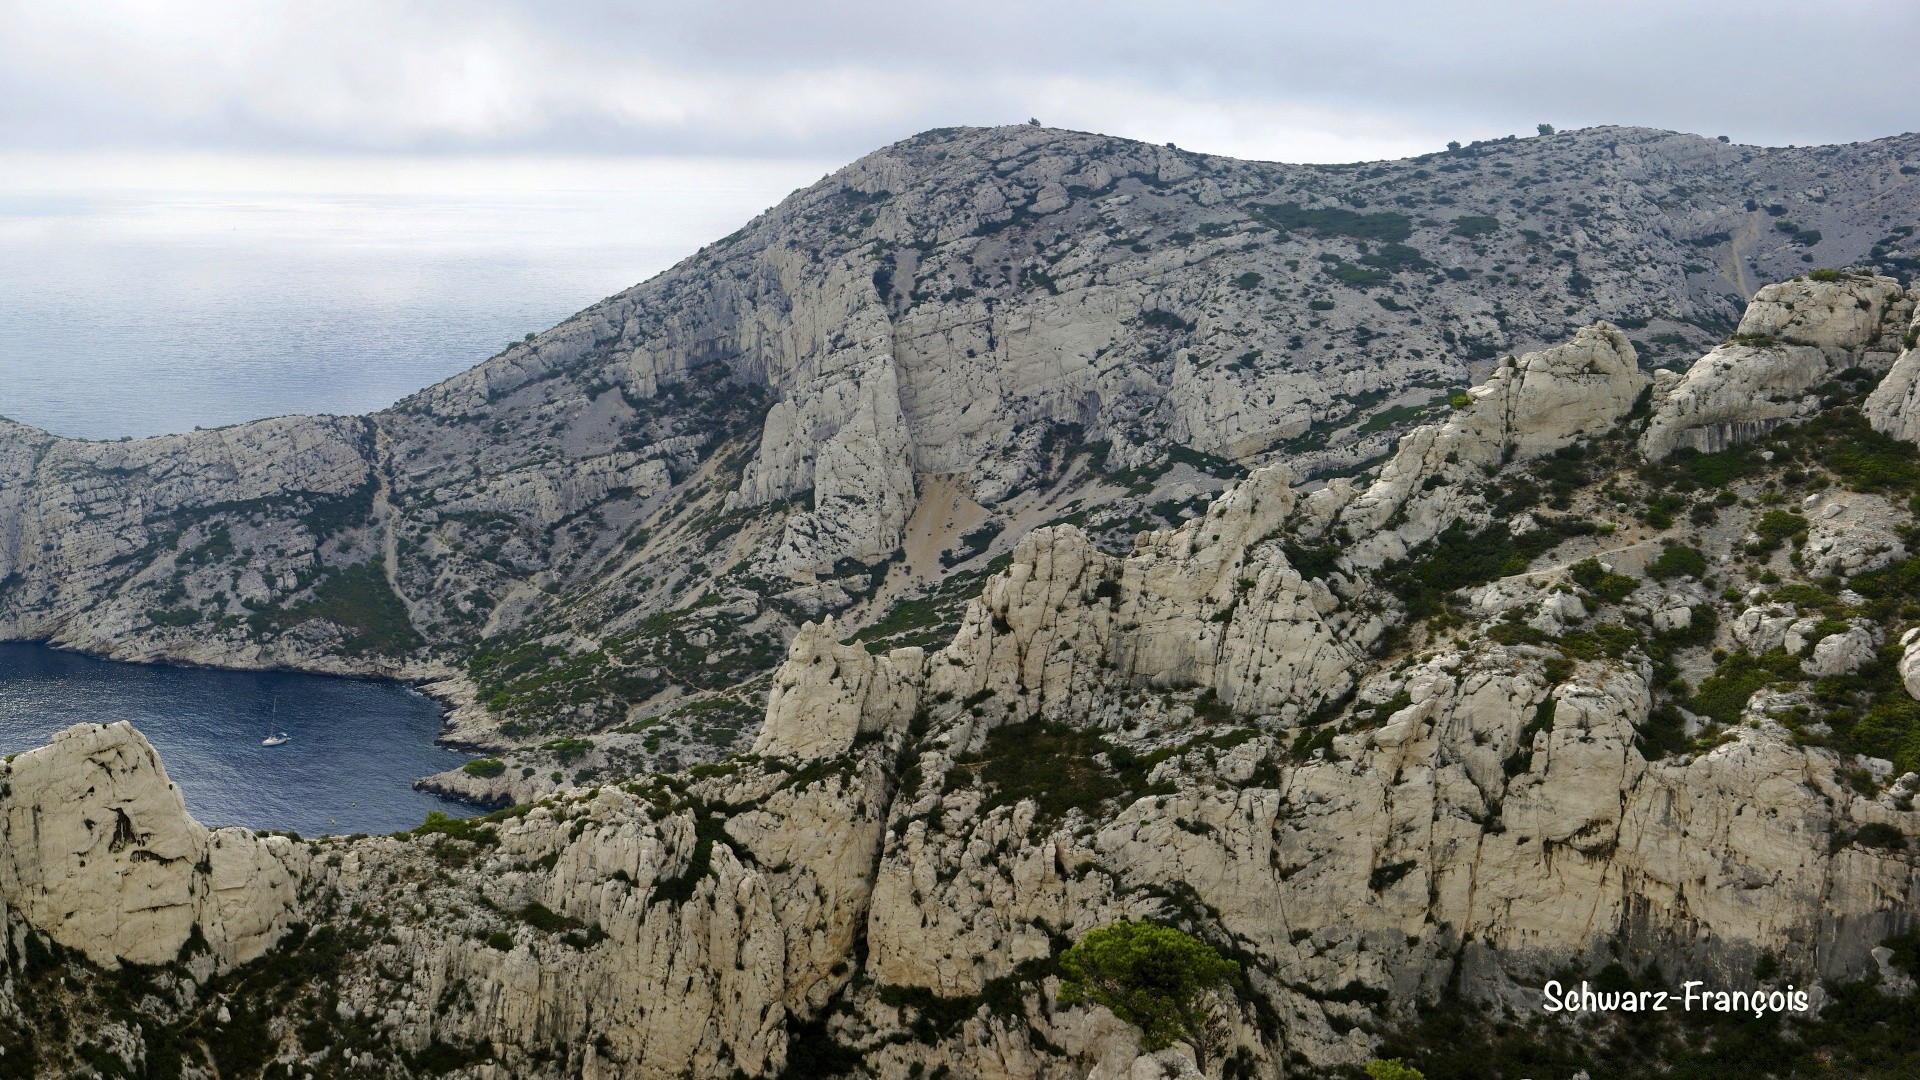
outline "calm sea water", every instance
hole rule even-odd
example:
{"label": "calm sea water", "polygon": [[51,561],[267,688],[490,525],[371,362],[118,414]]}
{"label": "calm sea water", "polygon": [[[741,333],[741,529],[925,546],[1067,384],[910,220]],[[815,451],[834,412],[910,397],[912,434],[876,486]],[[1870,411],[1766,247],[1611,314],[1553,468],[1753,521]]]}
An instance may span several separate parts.
{"label": "calm sea water", "polygon": [[595,161],[536,162],[33,159],[0,158],[0,415],[70,436],[102,438],[181,431],[291,413],[360,413],[384,407],[665,268],[739,226],[820,172],[811,162]]}
{"label": "calm sea water", "polygon": [[[381,408],[658,271],[727,233],[823,171],[817,162],[329,160],[0,156],[0,415],[75,437],[110,438],[182,431],[292,413],[357,413]],[[0,752],[28,749],[75,722],[130,719],[159,750],[190,811],[203,822],[314,833],[387,832],[417,825],[429,810],[468,811],[410,788],[415,778],[455,766],[463,757],[433,746],[441,715],[432,703],[398,684],[283,674],[237,673],[109,663],[32,646],[0,644]],[[274,702],[291,743],[260,747]]]}
{"label": "calm sea water", "polygon": [[[170,777],[182,789],[188,810],[205,824],[293,830],[303,834],[392,832],[419,824],[431,809],[465,817],[474,808],[411,789],[415,778],[457,766],[468,756],[432,745],[441,724],[440,708],[409,688],[388,682],[281,673],[234,672],[109,662],[35,645],[0,643],[0,753],[14,753],[45,744],[52,735],[76,723],[131,721],[158,750]],[[293,739],[272,748],[260,746],[271,717]]]}

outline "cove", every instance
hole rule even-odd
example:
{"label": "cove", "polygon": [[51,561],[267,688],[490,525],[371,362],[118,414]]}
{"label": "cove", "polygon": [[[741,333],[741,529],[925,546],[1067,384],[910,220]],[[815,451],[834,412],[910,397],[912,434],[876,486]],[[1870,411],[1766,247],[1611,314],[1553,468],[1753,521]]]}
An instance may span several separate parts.
{"label": "cove", "polygon": [[[414,779],[459,765],[467,756],[433,745],[442,723],[439,706],[410,688],[393,682],[278,672],[244,672],[111,662],[31,644],[0,643],[0,753],[11,754],[43,745],[56,733],[76,723],[128,720],[152,742],[194,817],[210,826],[241,825],[258,830],[292,830],[303,835],[392,832],[417,826],[431,810],[467,817],[477,808],[412,789]],[[293,737],[284,745],[263,747],[270,719]]]}

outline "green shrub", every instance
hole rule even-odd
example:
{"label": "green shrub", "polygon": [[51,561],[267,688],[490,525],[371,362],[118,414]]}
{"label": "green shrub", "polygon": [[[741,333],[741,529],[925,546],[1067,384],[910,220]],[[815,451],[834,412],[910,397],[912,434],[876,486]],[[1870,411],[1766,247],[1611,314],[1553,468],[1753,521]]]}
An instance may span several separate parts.
{"label": "green shrub", "polygon": [[[1369,1062],[1364,1070],[1368,1080],[1427,1080],[1422,1072],[1406,1064],[1401,1058],[1375,1059]],[[1547,125],[1541,125],[1543,135],[1553,133]]]}
{"label": "green shrub", "polygon": [[1253,206],[1254,213],[1265,223],[1284,231],[1303,230],[1326,236],[1344,236],[1360,240],[1373,240],[1394,243],[1406,240],[1412,233],[1412,219],[1406,215],[1393,212],[1365,214],[1343,208],[1304,209],[1296,202]]}
{"label": "green shrub", "polygon": [[1618,603],[1624,600],[1638,588],[1640,581],[1630,576],[1609,572],[1594,558],[1588,558],[1574,565],[1569,572],[1574,582],[1597,598],[1608,603]]}
{"label": "green shrub", "polygon": [[466,774],[481,778],[493,778],[502,775],[506,770],[506,764],[498,758],[488,757],[473,760],[463,764],[462,771]]}
{"label": "green shrub", "polygon": [[1777,681],[1784,679],[1797,680],[1803,676],[1798,661],[1777,649],[1758,657],[1744,652],[1731,654],[1718,664],[1714,674],[1704,679],[1688,704],[1691,710],[1723,724],[1736,723],[1753,694]]}
{"label": "green shrub", "polygon": [[1661,580],[1684,576],[1698,580],[1705,576],[1707,561],[1705,555],[1693,547],[1681,545],[1666,546],[1661,554],[1648,567],[1647,572],[1650,577]]}
{"label": "green shrub", "polygon": [[536,902],[530,902],[522,908],[519,914],[520,919],[537,930],[547,933],[559,933],[576,928],[580,925],[578,921],[556,913]]}
{"label": "green shrub", "polygon": [[[993,729],[981,751],[956,759],[955,768],[972,773],[992,789],[982,810],[1034,800],[1040,819],[1056,819],[1076,808],[1095,816],[1108,800],[1149,793],[1145,774],[1166,755],[1142,758],[1125,748],[1108,745],[1098,734],[1063,724],[1027,721]],[[1110,764],[1103,767],[1095,758],[1103,753]]]}
{"label": "green shrub", "polygon": [[288,610],[276,620],[288,624],[314,619],[326,620],[347,632],[345,648],[352,653],[403,653],[419,646],[422,640],[412,625],[405,605],[387,583],[383,560],[376,559],[331,572],[315,586],[313,599]]}
{"label": "green shrub", "polygon": [[1444,610],[1446,593],[1525,571],[1532,560],[1571,536],[1592,534],[1594,527],[1588,522],[1548,519],[1538,528],[1515,538],[1505,522],[1496,522],[1478,531],[1470,531],[1463,521],[1456,520],[1436,538],[1413,549],[1406,558],[1383,567],[1376,580],[1406,605],[1409,618],[1423,618]]}
{"label": "green shrub", "polygon": [[1856,846],[1873,848],[1892,851],[1904,850],[1907,846],[1907,838],[1896,826],[1880,822],[1872,822],[1860,826],[1852,831],[1846,838],[1846,843]]}
{"label": "green shrub", "polygon": [[1193,1048],[1201,1072],[1225,1049],[1230,1036],[1234,985],[1242,975],[1238,964],[1221,956],[1213,947],[1173,927],[1124,920],[1090,931],[1059,957],[1060,1000],[1067,1005],[1089,1002],[1103,1006],[1140,1030],[1142,1049],[1157,1051],[1183,1041]]}
{"label": "green shrub", "polygon": [[1590,627],[1568,631],[1559,639],[1559,646],[1567,655],[1577,659],[1591,660],[1604,656],[1617,659],[1625,656],[1627,652],[1640,643],[1640,636],[1628,627],[1615,623],[1599,623]]}
{"label": "green shrub", "polygon": [[423,824],[412,830],[410,835],[421,837],[439,835],[484,846],[498,843],[497,831],[480,819],[472,818],[454,818],[441,811],[429,811]]}
{"label": "green shrub", "polygon": [[552,751],[559,763],[564,765],[574,763],[593,749],[594,743],[590,738],[564,737],[542,744],[541,749]]}
{"label": "green shrub", "polygon": [[486,937],[486,943],[489,947],[499,951],[510,951],[515,943],[512,936],[508,931],[494,931]]}
{"label": "green shrub", "polygon": [[1454,218],[1450,232],[1456,235],[1472,238],[1487,236],[1498,232],[1501,226],[1497,218],[1491,216],[1467,215]]}
{"label": "green shrub", "polygon": [[1787,538],[1804,534],[1809,527],[1809,521],[1804,516],[1796,512],[1775,509],[1767,512],[1753,525],[1753,531],[1760,539],[1758,544],[1752,546],[1756,555],[1779,549]]}

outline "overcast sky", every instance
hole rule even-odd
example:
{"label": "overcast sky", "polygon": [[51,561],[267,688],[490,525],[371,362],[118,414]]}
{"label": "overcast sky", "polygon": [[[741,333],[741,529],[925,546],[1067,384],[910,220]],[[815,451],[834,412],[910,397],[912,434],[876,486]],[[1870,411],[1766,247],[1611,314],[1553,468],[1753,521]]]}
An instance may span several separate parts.
{"label": "overcast sky", "polygon": [[261,0],[0,0],[0,151],[163,151],[364,154],[742,156],[841,161],[930,126],[1041,121],[1248,157],[1308,161],[1349,160],[1429,151],[1450,140],[1607,123],[1652,125],[1772,145],[1866,139],[1912,129],[1920,103],[1920,68],[1910,57],[1920,33],[1920,5],[1909,0],[1505,2],[1140,2],[711,0],[673,5],[602,0],[319,0],[278,4]]}

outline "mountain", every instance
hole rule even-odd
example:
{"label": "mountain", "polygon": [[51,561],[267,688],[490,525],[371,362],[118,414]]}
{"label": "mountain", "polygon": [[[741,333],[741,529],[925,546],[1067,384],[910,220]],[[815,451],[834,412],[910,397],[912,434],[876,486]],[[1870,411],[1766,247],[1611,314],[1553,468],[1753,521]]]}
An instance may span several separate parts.
{"label": "mountain", "polygon": [[[830,617],[801,628],[774,674],[751,751],[711,764],[580,787],[467,822],[436,817],[407,835],[304,840],[194,824],[146,740],[126,724],[80,726],[0,766],[0,897],[9,946],[0,987],[0,1065],[18,1075],[143,1068],[148,1075],[767,1076],[1341,1076],[1372,1058],[1409,1058],[1432,1077],[1638,1074],[1709,1067],[1859,1076],[1911,1073],[1920,827],[1920,458],[1904,407],[1920,384],[1920,298],[1885,276],[1822,270],[1761,289],[1731,336],[1685,369],[1643,373],[1627,334],[1602,321],[1549,348],[1502,360],[1437,423],[1415,428],[1371,481],[1297,485],[1285,464],[1254,469],[1178,528],[1143,531],[1122,555],[1073,522],[1027,531],[939,646],[869,650]],[[1210,1031],[1163,1048],[1126,1016],[1063,994],[1070,947],[1130,918],[1166,925],[1234,965]],[[1741,1005],[1699,1016],[1553,1015],[1542,995],[1585,980],[1605,994],[1741,993]],[[1802,990],[1811,1011],[1777,1022]]]}
{"label": "mountain", "polygon": [[[831,615],[801,626],[771,676],[751,749],[712,763],[576,786],[474,820],[433,819],[404,835],[304,840],[194,824],[145,738],[126,724],[84,724],[0,766],[1,1069],[20,1075],[620,1077],[1350,1077],[1372,1059],[1407,1059],[1433,1079],[1740,1070],[1769,1075],[1912,1075],[1920,966],[1920,456],[1907,409],[1920,385],[1920,295],[1883,275],[1823,268],[1760,288],[1729,336],[1691,364],[1647,372],[1623,329],[1599,320],[1542,349],[1504,358],[1403,439],[1373,477],[1297,483],[1287,463],[1253,468],[1177,527],[1138,530],[1124,553],[1073,520],[1025,530],[936,644],[872,648]],[[1081,946],[1136,919],[1162,927],[1136,998],[1071,995]],[[1214,958],[1213,1007],[1173,1021],[1148,1010],[1184,955]],[[1723,1004],[1568,1016],[1545,1003],[1557,985],[1646,1002],[1703,987]],[[370,501],[394,505],[383,473]]]}
{"label": "mountain", "polygon": [[[0,426],[0,633],[126,659],[383,674],[427,680],[457,708],[452,736],[536,768],[528,780],[445,777],[480,798],[532,797],[561,784],[716,758],[751,739],[770,674],[801,622],[830,613],[877,645],[943,641],[985,575],[1036,525],[1074,521],[1116,553],[1143,531],[1183,521],[1246,469],[1286,461],[1303,477],[1372,469],[1409,425],[1434,418],[1500,355],[1552,343],[1599,317],[1626,329],[1646,362],[1683,362],[1726,334],[1755,287],[1818,264],[1913,269],[1920,137],[1820,148],[1755,148],[1647,129],[1602,128],[1337,168],[1245,162],[1085,134],[1025,127],[932,131],[856,161],[667,272],[367,418],[287,418],[153,439],[95,444]],[[591,737],[585,758],[561,762],[545,743]]]}

